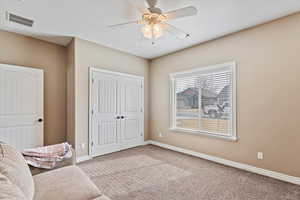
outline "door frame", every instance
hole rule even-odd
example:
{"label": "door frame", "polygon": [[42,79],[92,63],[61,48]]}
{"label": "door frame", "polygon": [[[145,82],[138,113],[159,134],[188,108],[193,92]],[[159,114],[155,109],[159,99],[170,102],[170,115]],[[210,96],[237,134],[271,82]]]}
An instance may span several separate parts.
{"label": "door frame", "polygon": [[[88,152],[90,157],[93,157],[92,152],[92,135],[91,131],[92,123],[92,100],[91,96],[92,92],[93,74],[94,73],[96,72],[119,76],[125,77],[138,79],[142,81],[142,102],[143,116],[142,121],[143,119],[142,128],[142,137],[144,138],[145,135],[144,130],[145,124],[144,126],[144,121],[145,117],[144,116],[145,112],[144,103],[144,78],[143,76],[139,76],[126,73],[118,72],[95,67],[89,67],[89,92],[88,96],[89,100],[89,110],[88,135]],[[142,142],[141,145],[143,144]]]}

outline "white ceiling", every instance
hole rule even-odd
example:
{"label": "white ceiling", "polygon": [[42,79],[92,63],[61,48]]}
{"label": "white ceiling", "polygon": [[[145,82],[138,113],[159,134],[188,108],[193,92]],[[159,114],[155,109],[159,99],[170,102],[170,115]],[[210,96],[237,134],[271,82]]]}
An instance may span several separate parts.
{"label": "white ceiling", "polygon": [[[158,40],[153,46],[149,40],[143,38],[137,25],[132,25],[125,27],[112,29],[107,27],[109,25],[140,19],[139,12],[125,0],[15,0],[0,0],[0,4],[1,20],[0,29],[7,30],[24,34],[60,44],[67,45],[71,37],[77,37],[97,43],[132,54],[146,58],[153,58],[167,54],[190,46],[253,26],[287,15],[300,11],[300,0],[158,0],[158,5],[163,11],[167,11],[191,5],[197,7],[199,11],[198,15],[170,21],[170,23],[191,34],[191,37],[183,40],[178,39],[171,35],[166,35]],[[19,15],[33,19],[35,23],[33,28],[30,28],[4,23],[3,18],[5,10]]]}

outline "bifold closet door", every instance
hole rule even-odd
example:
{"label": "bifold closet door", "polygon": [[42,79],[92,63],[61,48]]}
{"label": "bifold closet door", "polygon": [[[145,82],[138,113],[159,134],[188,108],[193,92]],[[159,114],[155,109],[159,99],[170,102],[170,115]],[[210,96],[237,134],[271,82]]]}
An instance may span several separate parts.
{"label": "bifold closet door", "polygon": [[106,74],[100,73],[93,73],[92,76],[91,97],[92,112],[91,121],[91,130],[90,134],[92,134],[91,148],[91,152],[93,156],[101,155],[117,151],[120,149],[120,142],[119,144],[120,136],[118,133],[119,125],[119,120],[117,119],[118,111],[117,99],[118,97],[118,78],[114,76]]}

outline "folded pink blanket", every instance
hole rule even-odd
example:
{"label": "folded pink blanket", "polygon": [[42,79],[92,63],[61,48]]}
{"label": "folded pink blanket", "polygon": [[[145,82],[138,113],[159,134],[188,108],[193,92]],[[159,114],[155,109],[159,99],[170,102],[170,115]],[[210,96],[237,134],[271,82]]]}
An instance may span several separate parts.
{"label": "folded pink blanket", "polygon": [[37,158],[32,157],[24,156],[25,160],[26,160],[27,164],[37,168],[50,169],[52,169],[56,167],[57,166],[57,162],[55,161],[50,161],[44,160],[46,161],[35,159]]}
{"label": "folded pink blanket", "polygon": [[56,167],[57,163],[68,158],[72,157],[71,145],[67,143],[63,143],[59,144],[41,147],[29,149],[24,150],[22,153],[27,163],[35,167],[50,169]]}
{"label": "folded pink blanket", "polygon": [[29,149],[27,149],[22,152],[24,156],[29,156],[47,158],[58,158],[64,156],[70,149],[71,148],[69,144],[67,143],[63,143],[59,144],[53,145],[41,147]]}

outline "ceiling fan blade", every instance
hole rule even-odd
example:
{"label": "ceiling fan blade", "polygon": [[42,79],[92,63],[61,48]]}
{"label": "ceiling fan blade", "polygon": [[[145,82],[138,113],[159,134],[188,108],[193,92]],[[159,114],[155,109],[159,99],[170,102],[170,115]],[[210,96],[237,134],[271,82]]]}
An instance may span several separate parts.
{"label": "ceiling fan blade", "polygon": [[186,17],[196,15],[198,11],[194,6],[190,6],[188,7],[187,7],[171,11],[164,13],[164,14],[169,20],[174,19]]}
{"label": "ceiling fan blade", "polygon": [[163,29],[163,30],[175,36],[180,39],[184,39],[189,37],[190,35],[187,33],[179,29],[174,26],[167,23],[163,23],[161,24]]}
{"label": "ceiling fan blade", "polygon": [[146,4],[145,0],[128,0],[129,3],[138,10],[139,10],[139,12],[143,14],[147,13],[151,13],[150,12],[147,7]]}
{"label": "ceiling fan blade", "polygon": [[132,21],[118,24],[110,25],[107,27],[111,28],[115,28],[124,26],[132,24],[138,24],[139,22],[137,19],[136,21]]}

